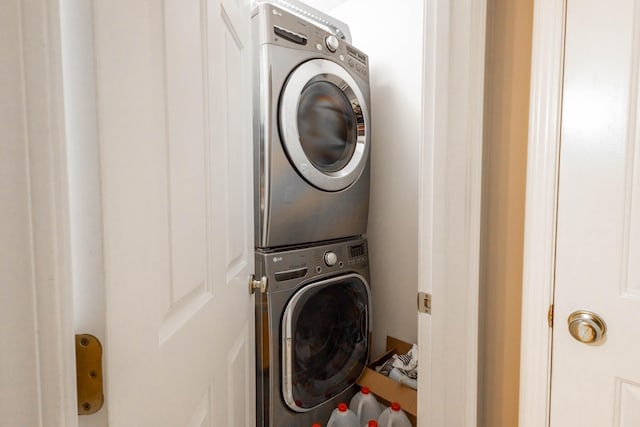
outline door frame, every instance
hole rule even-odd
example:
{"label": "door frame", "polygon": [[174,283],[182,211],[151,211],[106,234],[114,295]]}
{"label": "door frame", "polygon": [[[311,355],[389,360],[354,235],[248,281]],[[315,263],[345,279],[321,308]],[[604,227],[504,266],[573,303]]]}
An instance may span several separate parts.
{"label": "door frame", "polygon": [[[420,382],[421,408],[421,425],[435,426],[452,424],[471,427],[476,425],[477,399],[477,360],[480,215],[485,34],[486,30],[486,0],[429,0],[425,5],[423,100],[425,114],[420,158],[419,225],[419,290],[433,293],[433,315],[420,317],[419,326],[420,341],[427,354],[426,381]],[[36,0],[23,9],[24,40],[33,37],[34,31],[45,43],[25,43],[25,79],[29,88],[28,100],[48,100],[45,111],[27,111],[29,123],[47,124],[49,132],[30,158],[32,171],[43,171],[33,176],[34,223],[41,223],[33,240],[42,239],[42,250],[37,250],[48,262],[35,264],[36,276],[45,277],[53,271],[55,279],[38,282],[37,292],[38,300],[47,302],[37,305],[38,322],[48,333],[39,336],[40,353],[50,355],[41,361],[42,390],[39,397],[45,418],[66,426],[77,426],[75,378],[75,350],[73,338],[73,309],[70,266],[71,262],[68,195],[66,170],[59,0]],[[28,75],[31,67],[43,64],[38,74]],[[548,3],[552,8],[554,0],[540,0],[535,3]]]}
{"label": "door frame", "polygon": [[15,101],[24,104],[25,139],[22,143],[26,154],[29,185],[27,189],[30,208],[32,263],[33,279],[31,285],[34,291],[33,311],[35,315],[35,330],[23,330],[16,324],[16,331],[33,337],[37,351],[39,389],[37,394],[24,403],[24,411],[39,411],[40,419],[51,425],[72,427],[78,424],[72,290],[70,216],[68,192],[61,39],[59,0],[35,0],[28,2],[20,2],[20,32],[22,59],[23,99]]}
{"label": "door frame", "polygon": [[430,0],[425,2],[424,13],[423,107],[422,142],[420,151],[418,251],[418,291],[432,293],[432,315],[418,315],[418,335],[421,348],[420,364],[421,376],[418,387],[418,418],[420,427],[454,426],[475,427],[477,423],[479,273],[481,214],[485,47],[487,0]]}
{"label": "door frame", "polygon": [[549,425],[552,337],[553,330],[548,323],[548,315],[554,296],[555,255],[558,175],[559,169],[565,28],[566,0],[534,0],[534,10],[528,150],[524,242],[521,345],[519,427],[537,427]]}

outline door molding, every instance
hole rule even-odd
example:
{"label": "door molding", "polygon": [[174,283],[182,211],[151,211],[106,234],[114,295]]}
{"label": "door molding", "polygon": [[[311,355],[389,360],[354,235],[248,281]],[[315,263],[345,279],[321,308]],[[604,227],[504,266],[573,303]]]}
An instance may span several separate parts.
{"label": "door molding", "polygon": [[419,315],[418,332],[421,349],[421,370],[424,380],[419,382],[418,425],[432,427],[450,425],[473,427],[477,426],[478,322],[479,266],[481,218],[482,143],[483,137],[486,0],[430,0],[424,4],[423,121],[420,159],[418,287],[420,291],[432,293],[432,315]]}
{"label": "door molding", "polygon": [[71,270],[71,248],[68,194],[62,71],[62,55],[60,17],[60,5],[58,0],[35,0],[28,2],[20,2],[20,21],[23,86],[23,99],[15,101],[24,104],[25,137],[22,143],[26,154],[28,177],[28,198],[30,205],[32,282],[24,286],[33,286],[34,297],[35,330],[20,330],[20,333],[32,335],[36,344],[39,394],[30,401],[25,401],[23,411],[39,411],[44,424],[55,426],[77,426],[75,351]]}
{"label": "door molding", "polygon": [[558,170],[560,144],[566,1],[548,0],[534,0],[534,11],[529,128],[529,141],[527,171],[523,273],[519,423],[519,427],[534,427],[547,426],[549,422],[549,412],[552,329],[548,327],[547,314],[549,306],[553,301],[555,258]]}

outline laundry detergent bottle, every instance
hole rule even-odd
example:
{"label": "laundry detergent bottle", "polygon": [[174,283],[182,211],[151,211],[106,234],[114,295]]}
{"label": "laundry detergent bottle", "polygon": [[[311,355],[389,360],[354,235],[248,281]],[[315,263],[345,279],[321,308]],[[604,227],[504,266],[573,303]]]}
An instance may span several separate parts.
{"label": "laundry detergent bottle", "polygon": [[370,420],[377,420],[380,414],[384,408],[371,393],[369,388],[365,387],[362,387],[361,391],[355,395],[353,397],[350,402],[349,409],[355,413],[359,420],[359,425],[367,427],[367,422]]}
{"label": "laundry detergent bottle", "polygon": [[346,403],[340,403],[336,409],[332,413],[327,424],[327,427],[360,427],[358,419],[354,412],[349,409]]}
{"label": "laundry detergent bottle", "polygon": [[411,424],[408,418],[397,402],[393,402],[390,407],[384,410],[381,414],[378,419],[378,423],[379,427],[411,427]]}

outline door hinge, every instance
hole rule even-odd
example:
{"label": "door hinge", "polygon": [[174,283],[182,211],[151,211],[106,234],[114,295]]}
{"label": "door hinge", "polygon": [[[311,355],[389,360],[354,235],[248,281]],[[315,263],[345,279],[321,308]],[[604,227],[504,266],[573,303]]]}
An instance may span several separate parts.
{"label": "door hinge", "polygon": [[547,317],[548,321],[548,326],[551,328],[553,328],[554,315],[554,304],[550,304],[552,305],[549,305]]}
{"label": "door hinge", "polygon": [[75,335],[76,361],[77,391],[78,415],[87,415],[92,414],[98,411],[102,408],[104,402],[103,385],[102,362],[102,346],[99,340],[95,336],[88,334]]}
{"label": "door hinge", "polygon": [[417,300],[418,312],[421,313],[431,314],[431,310],[432,296],[430,293],[420,292],[419,291]]}

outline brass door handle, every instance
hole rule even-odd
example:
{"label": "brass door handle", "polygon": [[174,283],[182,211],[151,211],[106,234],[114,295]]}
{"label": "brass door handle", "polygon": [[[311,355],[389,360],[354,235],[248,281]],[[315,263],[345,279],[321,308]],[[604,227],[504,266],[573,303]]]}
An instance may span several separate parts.
{"label": "brass door handle", "polygon": [[572,312],[568,318],[568,323],[569,331],[573,338],[580,342],[588,344],[592,344],[596,343],[602,339],[606,332],[606,325],[603,319],[598,315],[592,312],[584,310]]}
{"label": "brass door handle", "polygon": [[261,293],[265,293],[268,285],[268,278],[263,276],[260,280],[256,280],[254,274],[250,274],[248,279],[248,283],[249,293],[253,295],[256,291],[260,291]]}

